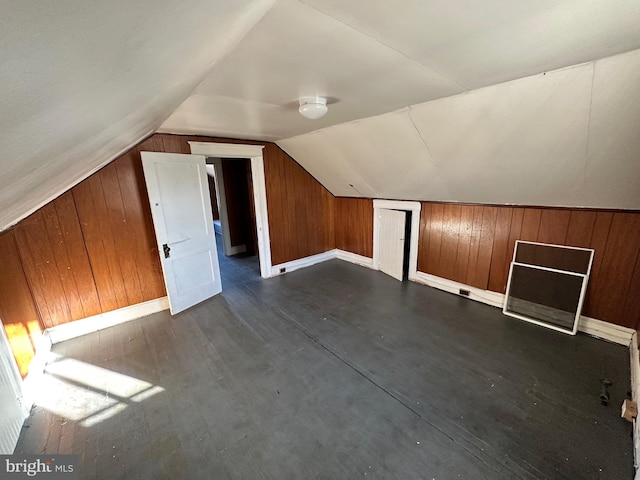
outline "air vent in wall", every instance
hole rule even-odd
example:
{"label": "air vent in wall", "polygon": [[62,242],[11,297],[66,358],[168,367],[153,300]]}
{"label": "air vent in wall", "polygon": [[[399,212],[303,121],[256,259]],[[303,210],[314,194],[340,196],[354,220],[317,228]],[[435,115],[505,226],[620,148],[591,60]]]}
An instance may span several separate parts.
{"label": "air vent in wall", "polygon": [[591,249],[553,245],[517,240],[515,247],[513,260],[511,264],[503,312],[508,315],[569,334],[576,334],[594,253]]}

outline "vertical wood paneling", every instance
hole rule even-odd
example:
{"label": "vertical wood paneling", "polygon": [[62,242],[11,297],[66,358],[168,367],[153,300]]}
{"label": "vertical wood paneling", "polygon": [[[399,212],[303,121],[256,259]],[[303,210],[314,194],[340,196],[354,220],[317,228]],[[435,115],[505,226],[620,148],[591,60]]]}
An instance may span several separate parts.
{"label": "vertical wood paneling", "polygon": [[433,204],[431,210],[431,216],[430,227],[431,229],[427,257],[426,272],[439,276],[441,276],[440,261],[440,256],[442,239],[442,235],[444,215],[444,206],[441,204]]}
{"label": "vertical wood paneling", "polygon": [[278,147],[268,143],[263,151],[265,167],[265,177],[267,192],[267,202],[272,250],[272,261],[274,265],[335,249],[334,197],[290,157]]}
{"label": "vertical wood paneling", "polygon": [[542,211],[540,209],[526,208],[524,210],[522,224],[520,232],[520,240],[531,241],[537,241],[541,218]]}
{"label": "vertical wood paneling", "polygon": [[142,293],[143,301],[147,301],[165,296],[166,292],[156,241],[140,157],[138,152],[134,150],[127,153],[115,161],[120,189],[123,200],[125,220],[128,227],[131,240],[128,253],[134,257],[140,288]]}
{"label": "vertical wood paneling", "polygon": [[505,281],[505,285],[503,289],[497,291],[504,294],[506,290],[506,280],[507,282],[510,268],[510,262],[512,261],[514,253],[516,240],[520,239],[521,231],[524,215],[524,209],[515,207],[513,209],[511,221],[506,259],[503,268]]}
{"label": "vertical wood paneling", "polygon": [[337,197],[335,201],[336,248],[367,257],[372,258],[373,254],[373,203],[372,199],[350,198]]}
{"label": "vertical wood paneling", "polygon": [[596,212],[590,211],[579,211],[575,210],[570,212],[570,218],[566,238],[566,245],[586,248],[590,246],[596,218]]}
{"label": "vertical wood paneling", "polygon": [[640,215],[621,213],[614,213],[601,266],[598,275],[601,288],[605,288],[606,294],[599,296],[595,309],[598,318],[609,321],[617,320],[621,324],[635,329],[637,319],[625,317],[624,312],[628,294],[638,296],[638,292],[630,292],[631,286],[640,245]]}
{"label": "vertical wood paneling", "polygon": [[609,234],[613,217],[613,213],[609,212],[597,212],[591,239],[589,247],[595,249],[593,262],[586,296],[583,308],[584,314],[594,318],[604,319],[605,313],[601,307],[604,303],[607,293],[607,289],[612,287],[606,285],[604,277],[600,275],[602,268]]}
{"label": "vertical wood paneling", "polygon": [[482,230],[483,207],[475,205],[474,208],[472,229],[470,239],[469,257],[465,283],[469,285],[477,286],[476,271],[478,260]]}
{"label": "vertical wood paneling", "polygon": [[444,204],[440,254],[440,267],[439,271],[441,276],[445,278],[454,278],[455,274],[456,260],[458,245],[458,241],[460,229],[460,224],[461,206],[454,204]]}
{"label": "vertical wood paneling", "polygon": [[571,215],[571,211],[562,209],[542,209],[538,233],[537,242],[563,245],[565,244]]}
{"label": "vertical wood paneling", "polygon": [[34,355],[36,342],[43,329],[37,308],[32,296],[20,259],[13,231],[8,231],[0,234],[0,265],[2,265],[2,273],[0,277],[0,318],[5,329],[7,336],[21,373],[24,378],[28,372],[29,365]]}
{"label": "vertical wood paneling", "polygon": [[513,208],[498,208],[497,213],[495,227],[495,233],[493,241],[493,247],[489,278],[488,289],[493,291],[502,292],[506,289],[506,285],[508,276],[507,271],[503,266],[508,263],[509,244],[511,225],[513,214]]}
{"label": "vertical wood paneling", "polygon": [[[102,183],[103,169],[82,182],[72,189],[80,220],[83,227],[84,238],[101,304],[104,311],[111,311],[129,305],[120,260],[120,255],[125,253],[119,251],[116,244],[116,237],[111,227],[107,202]],[[113,163],[104,168],[114,169]]]}
{"label": "vertical wood paneling", "polygon": [[428,257],[430,245],[430,240],[433,230],[431,226],[432,216],[432,210],[433,204],[423,202],[421,208],[420,227],[418,247],[418,263],[417,267],[418,271],[429,272]]}
{"label": "vertical wood paneling", "polygon": [[497,211],[497,207],[483,207],[482,226],[476,266],[472,286],[484,289],[488,288],[489,275],[490,271],[496,220]]}
{"label": "vertical wood paneling", "polygon": [[30,286],[36,304],[40,313],[44,326],[48,328],[73,319],[70,308],[61,279],[61,273],[56,262],[51,242],[47,233],[44,216],[42,208],[16,225],[15,236],[22,264]]}
{"label": "vertical wood paneling", "polygon": [[190,154],[190,148],[188,142],[184,137],[175,135],[155,135],[153,138],[155,137],[162,142],[163,147],[161,151],[168,153],[175,153]]}
{"label": "vertical wood paneling", "polygon": [[[479,288],[504,293],[515,243],[518,239],[590,248],[595,249],[595,254],[583,314],[591,317],[634,328],[640,327],[640,263],[640,213],[634,213],[573,209],[514,207],[496,207],[423,202],[420,227],[418,270]],[[457,252],[453,271],[448,266],[453,248]]]}
{"label": "vertical wood paneling", "polygon": [[83,318],[101,313],[101,309],[89,261],[84,244],[84,240],[73,197],[71,192],[67,192],[43,208],[43,212],[49,210],[49,214],[45,213],[48,234],[52,245],[60,273],[62,282],[70,304],[76,304],[72,309],[72,315],[74,319]]}
{"label": "vertical wood paneling", "polygon": [[623,319],[627,319],[627,322],[636,330],[640,325],[640,254],[638,254],[633,274],[629,283],[625,300],[622,316]]}
{"label": "vertical wood paneling", "polygon": [[457,247],[456,259],[453,280],[463,283],[466,281],[466,275],[469,263],[471,238],[473,226],[474,212],[474,207],[467,205],[460,205],[460,220],[459,239]]}

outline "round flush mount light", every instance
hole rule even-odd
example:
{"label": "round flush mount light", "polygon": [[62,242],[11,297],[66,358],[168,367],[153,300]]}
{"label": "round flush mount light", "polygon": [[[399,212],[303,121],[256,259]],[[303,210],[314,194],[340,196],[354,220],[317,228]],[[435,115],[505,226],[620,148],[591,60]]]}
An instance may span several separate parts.
{"label": "round flush mount light", "polygon": [[299,113],[303,116],[309,119],[317,119],[325,115],[328,111],[327,102],[326,98],[320,97],[304,97],[299,100]]}

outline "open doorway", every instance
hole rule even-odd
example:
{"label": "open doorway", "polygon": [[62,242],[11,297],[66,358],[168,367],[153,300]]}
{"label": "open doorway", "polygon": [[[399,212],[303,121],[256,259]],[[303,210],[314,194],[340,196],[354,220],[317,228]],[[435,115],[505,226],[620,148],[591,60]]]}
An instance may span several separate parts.
{"label": "open doorway", "polygon": [[255,214],[256,248],[258,254],[251,258],[259,257],[260,273],[263,278],[268,278],[274,275],[271,257],[268,218],[266,200],[266,189],[264,173],[264,162],[262,154],[263,145],[230,144],[211,142],[197,142],[189,141],[191,154],[202,155],[206,158],[234,159],[241,158],[250,158],[251,178],[251,184],[253,192],[253,201]]}
{"label": "open doorway", "polygon": [[210,195],[221,275],[225,285],[237,283],[260,275],[260,267],[257,240],[256,216],[251,165],[250,160],[246,158],[231,158],[207,157],[206,161]]}

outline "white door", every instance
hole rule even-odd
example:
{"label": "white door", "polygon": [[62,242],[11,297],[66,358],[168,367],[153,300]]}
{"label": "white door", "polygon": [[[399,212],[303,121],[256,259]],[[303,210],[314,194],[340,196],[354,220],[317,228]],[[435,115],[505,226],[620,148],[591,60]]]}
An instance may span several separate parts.
{"label": "white door", "polygon": [[380,247],[380,258],[379,269],[385,273],[400,281],[403,279],[403,269],[405,237],[406,212],[386,209],[381,209],[379,217]]}
{"label": "white door", "polygon": [[141,152],[142,162],[151,208],[152,215],[171,313],[174,314],[217,294],[222,290],[205,162],[205,157],[196,155],[174,154],[151,152]]}
{"label": "white door", "polygon": [[17,368],[8,339],[1,324],[0,325],[0,445],[0,455],[6,455],[13,454],[24,420],[28,414],[28,409],[23,405],[22,388],[22,380]]}

